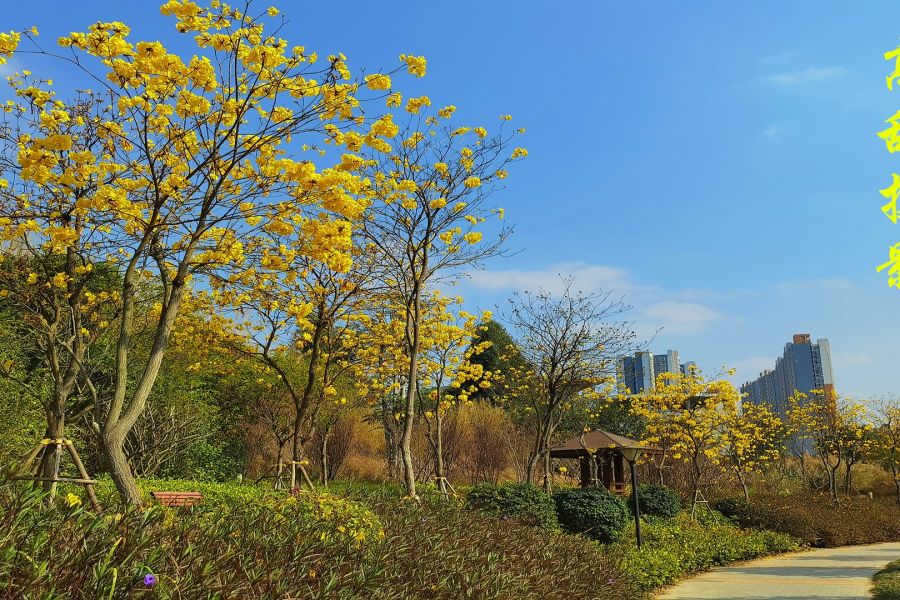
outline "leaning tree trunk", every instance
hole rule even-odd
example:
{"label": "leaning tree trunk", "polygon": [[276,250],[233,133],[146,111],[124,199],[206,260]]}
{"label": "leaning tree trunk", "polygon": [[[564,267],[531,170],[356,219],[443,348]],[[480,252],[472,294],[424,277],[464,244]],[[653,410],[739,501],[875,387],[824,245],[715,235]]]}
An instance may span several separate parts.
{"label": "leaning tree trunk", "polygon": [[411,304],[412,314],[407,309],[407,325],[406,332],[409,351],[409,365],[406,404],[406,413],[401,438],[401,455],[408,498],[419,501],[416,491],[414,464],[413,463],[411,447],[415,409],[415,400],[417,392],[417,382],[418,356],[420,347],[421,325],[421,285],[416,282]]}
{"label": "leaning tree trunk", "polygon": [[119,436],[115,433],[105,434],[101,439],[106,464],[114,484],[121,498],[128,504],[138,506],[142,504],[143,500],[135,479],[133,475],[124,450],[124,435]]}

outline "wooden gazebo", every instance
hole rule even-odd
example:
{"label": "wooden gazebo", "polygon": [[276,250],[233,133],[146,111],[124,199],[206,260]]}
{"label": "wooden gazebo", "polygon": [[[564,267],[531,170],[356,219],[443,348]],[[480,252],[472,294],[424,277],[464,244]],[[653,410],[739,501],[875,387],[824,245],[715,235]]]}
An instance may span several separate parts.
{"label": "wooden gazebo", "polygon": [[[549,453],[551,458],[579,459],[580,468],[580,486],[585,487],[598,483],[620,496],[626,493],[624,458],[617,448],[641,446],[643,455],[663,455],[664,450],[644,447],[637,441],[600,430],[594,430],[572,438],[564,443],[551,449]],[[599,482],[592,482],[589,462],[590,450],[596,458]]]}

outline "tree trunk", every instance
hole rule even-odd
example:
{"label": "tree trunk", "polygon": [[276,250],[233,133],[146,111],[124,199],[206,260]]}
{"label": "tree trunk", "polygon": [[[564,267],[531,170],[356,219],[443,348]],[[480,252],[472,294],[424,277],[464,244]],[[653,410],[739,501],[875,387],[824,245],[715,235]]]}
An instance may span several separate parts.
{"label": "tree trunk", "polygon": [[407,310],[407,339],[409,346],[409,365],[406,400],[406,413],[401,438],[401,457],[403,462],[407,496],[412,500],[420,501],[416,492],[415,475],[411,447],[415,410],[415,400],[417,392],[417,381],[418,357],[420,346],[421,324],[421,284],[415,283],[411,305],[411,311]]}
{"label": "tree trunk", "polygon": [[436,414],[436,420],[435,425],[436,429],[435,434],[436,472],[436,476],[441,493],[446,496],[449,493],[445,479],[443,454],[442,439],[442,419],[439,414]]}
{"label": "tree trunk", "polygon": [[[44,446],[37,472],[39,477],[49,480],[55,479],[59,474],[59,467],[62,449],[60,445],[51,443]],[[47,409],[47,427],[45,431],[45,439],[55,440],[63,438],[65,420],[64,405],[54,401],[52,406]],[[57,482],[44,480],[41,486],[44,491],[49,493],[52,498],[55,494]]]}
{"label": "tree trunk", "polygon": [[821,458],[827,474],[829,478],[830,489],[834,504],[839,506],[838,487],[837,489],[836,473],[841,463],[840,457],[833,467],[823,452]]}
{"label": "tree trunk", "polygon": [[692,459],[692,480],[695,502],[700,491],[702,475],[702,472],[699,465],[699,459],[696,455]]}
{"label": "tree trunk", "polygon": [[737,471],[737,475],[742,488],[745,500],[749,502],[750,498],[749,497],[749,492],[745,476],[741,471]]}
{"label": "tree trunk", "polygon": [[544,464],[543,489],[548,495],[552,493],[551,485],[550,472],[550,459],[548,451],[544,451],[543,455],[544,459]]}
{"label": "tree trunk", "polygon": [[321,446],[321,456],[320,454],[322,469],[322,479],[323,485],[327,487],[328,479],[327,445],[328,437],[327,432],[323,434],[323,438]]}
{"label": "tree trunk", "polygon": [[110,436],[102,438],[103,453],[112,479],[123,501],[128,505],[140,506],[143,501],[135,480],[133,476],[124,451],[124,436],[119,439]]}

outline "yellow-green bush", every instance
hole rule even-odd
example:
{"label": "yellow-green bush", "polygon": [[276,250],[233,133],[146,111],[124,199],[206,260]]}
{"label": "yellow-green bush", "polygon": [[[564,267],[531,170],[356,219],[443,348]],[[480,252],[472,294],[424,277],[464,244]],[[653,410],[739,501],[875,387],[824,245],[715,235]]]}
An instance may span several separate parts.
{"label": "yellow-green bush", "polygon": [[643,549],[637,549],[633,522],[629,524],[624,539],[617,547],[624,553],[626,569],[639,589],[648,590],[671,584],[688,574],[739,561],[775,554],[796,551],[802,547],[802,542],[788,535],[769,531],[742,530],[731,524],[704,524],[694,521],[686,513],[670,519],[658,519],[642,524]]}

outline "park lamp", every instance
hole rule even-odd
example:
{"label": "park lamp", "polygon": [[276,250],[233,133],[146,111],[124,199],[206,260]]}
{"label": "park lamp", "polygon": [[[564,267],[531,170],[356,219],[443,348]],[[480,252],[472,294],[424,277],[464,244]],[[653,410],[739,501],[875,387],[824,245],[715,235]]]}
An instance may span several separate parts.
{"label": "park lamp", "polygon": [[617,449],[629,463],[633,464],[641,453],[643,448],[637,447],[622,446]]}
{"label": "park lamp", "polygon": [[628,461],[631,471],[631,478],[633,497],[633,506],[635,518],[636,536],[638,550],[642,545],[642,538],[640,524],[640,517],[638,495],[638,488],[635,463],[642,451],[641,447],[633,446],[621,446],[617,449],[623,457]]}

